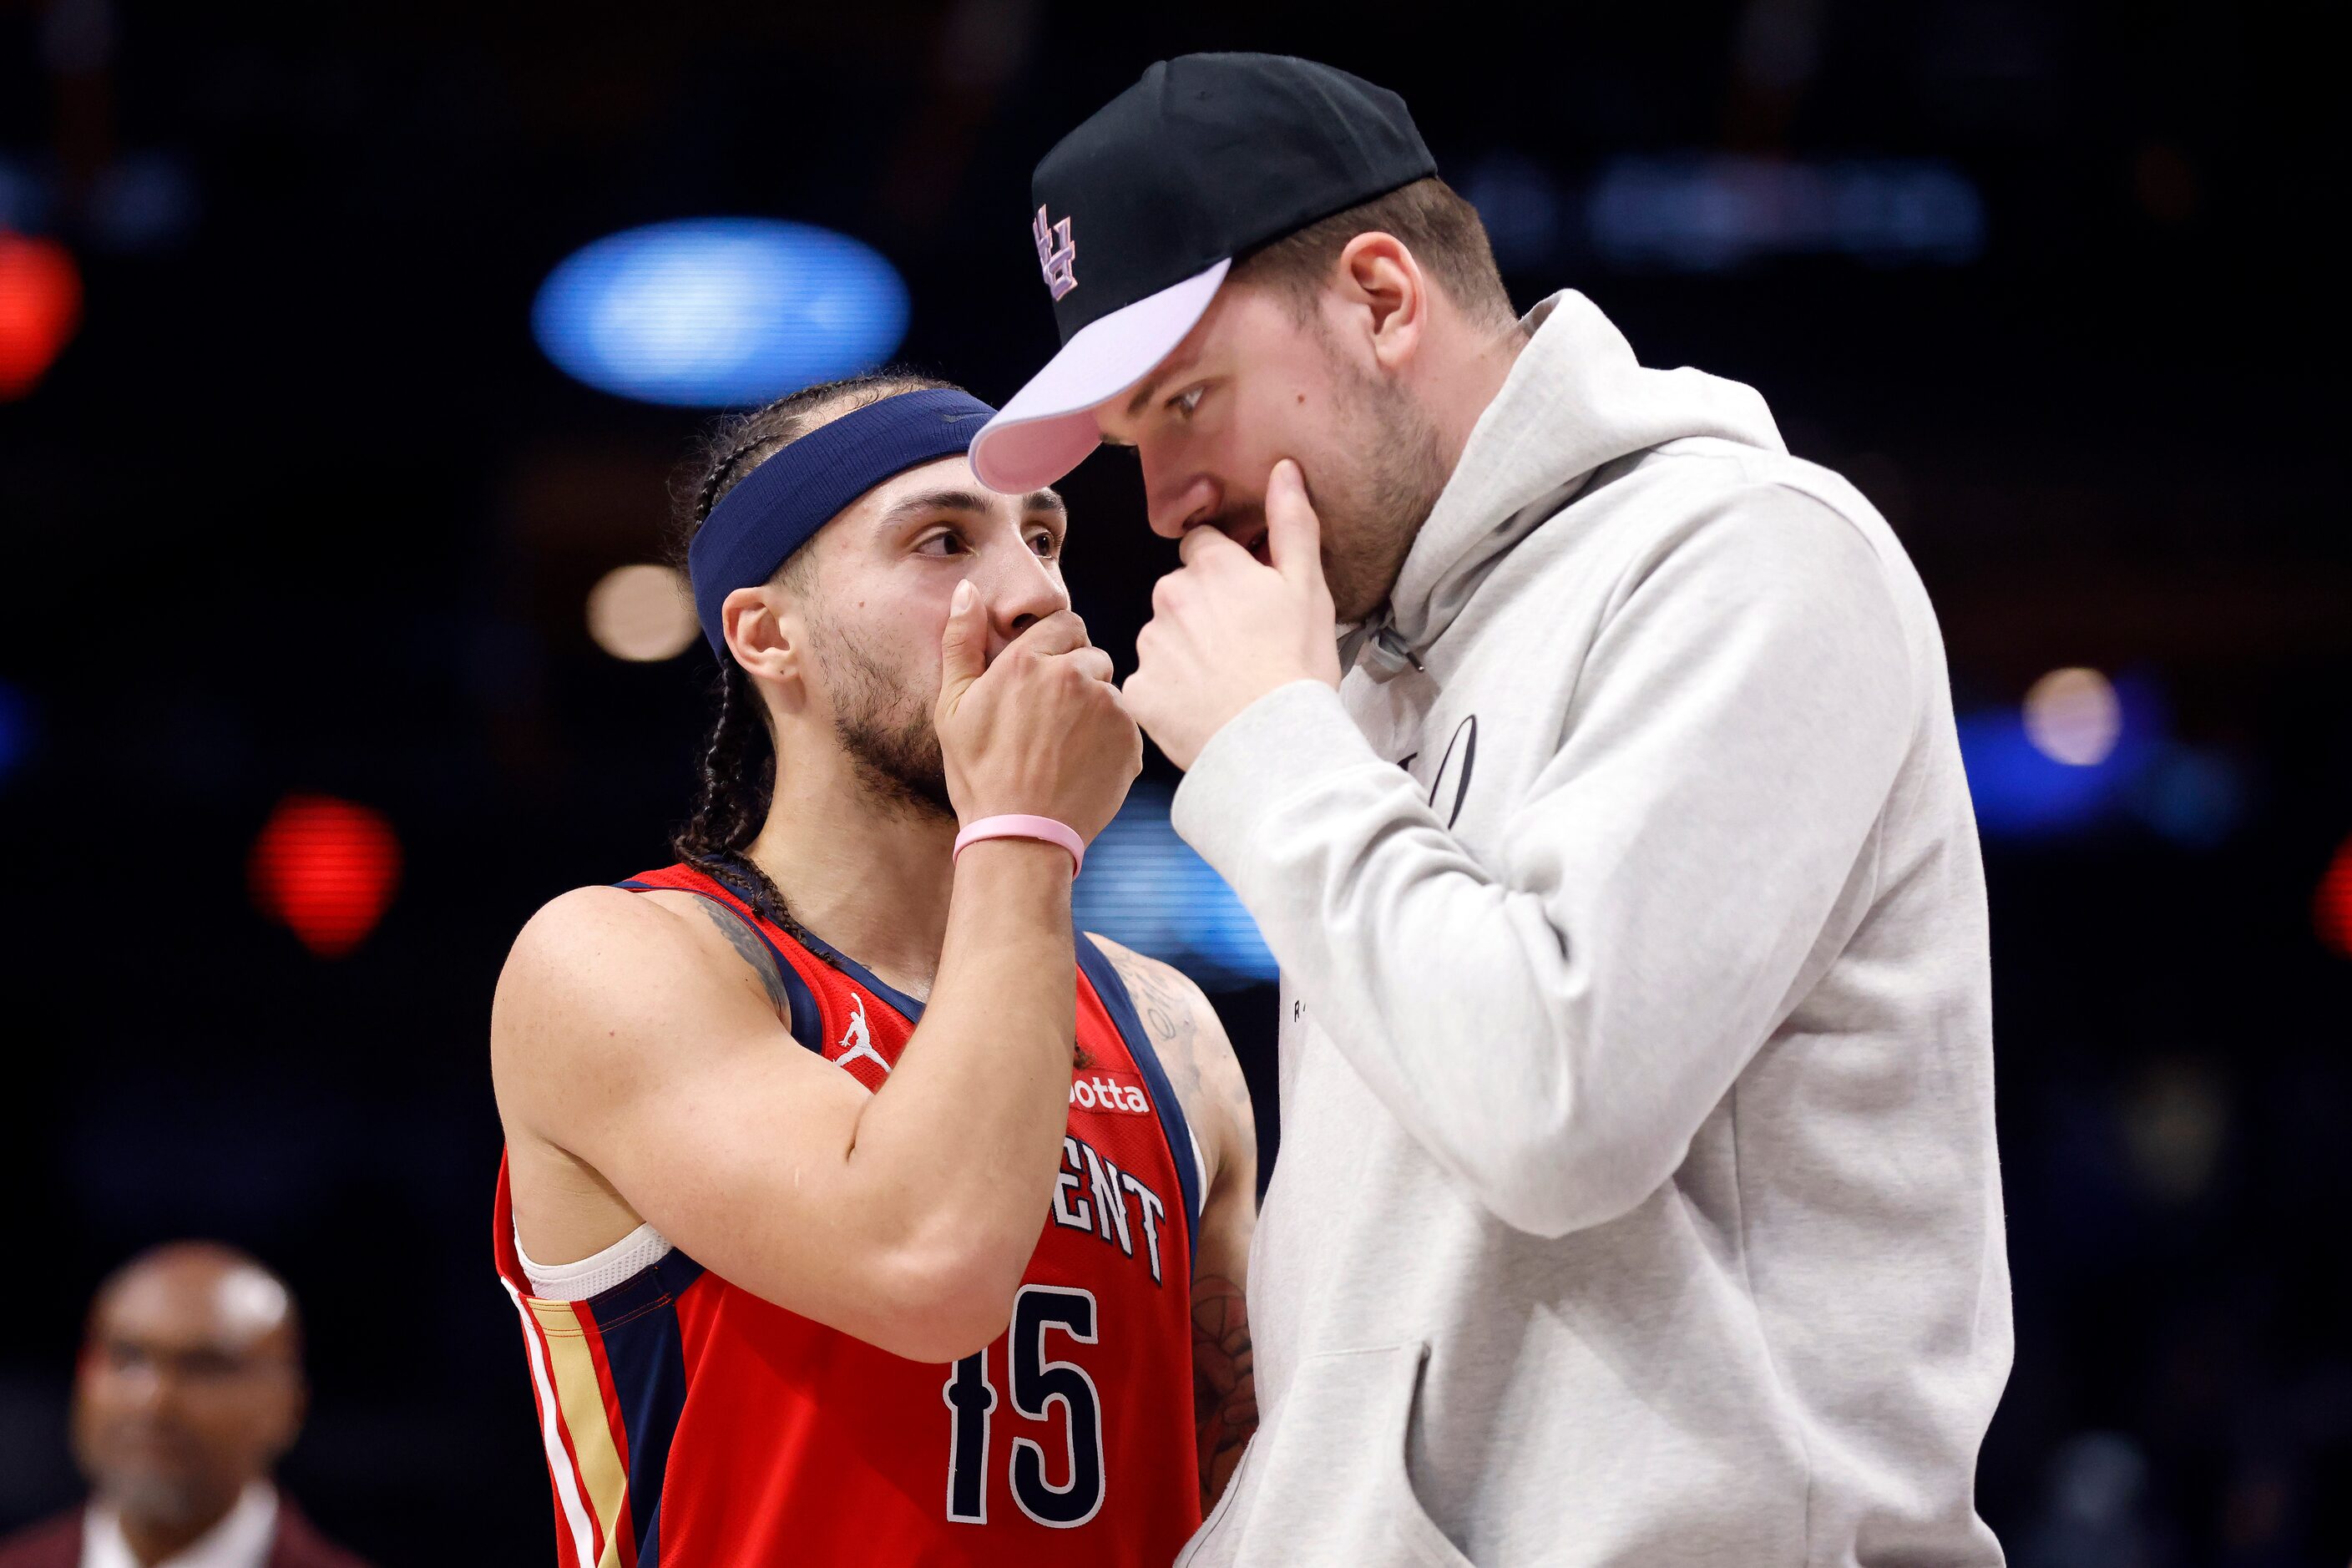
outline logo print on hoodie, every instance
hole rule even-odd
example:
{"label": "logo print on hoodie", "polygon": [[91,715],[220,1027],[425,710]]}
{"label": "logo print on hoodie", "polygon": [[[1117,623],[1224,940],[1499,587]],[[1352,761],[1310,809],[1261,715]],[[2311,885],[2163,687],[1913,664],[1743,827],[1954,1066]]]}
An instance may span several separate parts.
{"label": "logo print on hoodie", "polygon": [[[1444,825],[1450,831],[1459,820],[1475,767],[1478,721],[1475,713],[1466,717],[1456,728],[1432,782],[1427,803],[1434,812],[1458,755],[1461,767],[1452,791]],[[1402,758],[1397,765],[1408,769],[1421,753],[1416,752]]]}

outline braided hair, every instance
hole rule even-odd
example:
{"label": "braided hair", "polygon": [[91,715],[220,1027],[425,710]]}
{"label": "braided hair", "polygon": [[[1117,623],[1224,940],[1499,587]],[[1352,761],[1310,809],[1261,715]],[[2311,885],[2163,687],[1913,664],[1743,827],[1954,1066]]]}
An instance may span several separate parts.
{"label": "braided hair", "polygon": [[[716,686],[715,717],[700,752],[698,785],[692,812],[672,838],[673,853],[743,899],[757,913],[800,939],[806,938],[771,879],[744,852],[763,824],[772,802],[779,761],[764,705],[751,678],[730,654],[721,653]],[[884,371],[807,387],[754,410],[719,422],[704,443],[691,487],[679,496],[669,552],[674,566],[685,573],[690,542],[720,500],[770,456],[835,418],[888,397],[917,391],[950,389],[950,384],[910,374]],[[805,548],[785,562],[774,581],[804,583],[813,558]]]}

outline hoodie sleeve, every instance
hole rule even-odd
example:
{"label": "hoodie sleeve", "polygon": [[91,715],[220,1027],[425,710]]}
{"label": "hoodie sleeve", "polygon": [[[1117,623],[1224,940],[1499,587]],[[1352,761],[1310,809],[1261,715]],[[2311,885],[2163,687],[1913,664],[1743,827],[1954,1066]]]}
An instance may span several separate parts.
{"label": "hoodie sleeve", "polygon": [[1425,1151],[1506,1224],[1550,1237],[1624,1215],[1667,1182],[1701,1124],[1797,998],[1791,993],[1860,862],[1917,722],[1908,647],[1888,579],[1867,539],[1827,505],[1797,491],[1760,484],[1736,490],[1663,542],[1626,574],[1580,669],[1543,667],[1559,649],[1529,647],[1522,678],[1576,682],[1559,743],[1484,859],[1466,852],[1402,770],[1374,753],[1328,687],[1300,681],[1268,694],[1212,738],[1177,794],[1174,826],[1231,884],[1334,1046]]}

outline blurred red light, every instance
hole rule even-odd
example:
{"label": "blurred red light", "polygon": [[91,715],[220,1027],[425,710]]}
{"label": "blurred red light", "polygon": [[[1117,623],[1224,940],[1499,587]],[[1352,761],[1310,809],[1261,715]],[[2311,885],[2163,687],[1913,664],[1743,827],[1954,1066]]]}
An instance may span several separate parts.
{"label": "blurred red light", "polygon": [[79,325],[82,287],[69,252],[54,240],[24,237],[0,229],[0,401],[20,397],[32,391]]}
{"label": "blurred red light", "polygon": [[2321,941],[2336,952],[2352,958],[2352,838],[2348,838],[2337,851],[2315,896],[2314,907],[2315,923]]}
{"label": "blurred red light", "polygon": [[331,797],[293,794],[280,803],[255,839],[247,866],[252,896],[262,913],[288,927],[316,956],[337,959],[353,952],[374,928],[394,895],[400,874],[400,847],[386,819],[371,808]]}

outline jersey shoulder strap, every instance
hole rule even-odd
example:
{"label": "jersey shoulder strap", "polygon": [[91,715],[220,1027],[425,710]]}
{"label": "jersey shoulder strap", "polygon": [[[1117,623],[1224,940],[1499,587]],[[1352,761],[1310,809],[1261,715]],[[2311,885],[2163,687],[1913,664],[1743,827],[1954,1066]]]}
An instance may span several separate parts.
{"label": "jersey shoulder strap", "polygon": [[1159,1115],[1162,1136],[1177,1174],[1188,1223],[1188,1237],[1195,1256],[1203,1196],[1201,1175],[1194,1152],[1197,1147],[1182,1107],[1114,961],[1090,934],[1081,930],[1075,932],[1077,967],[1097,995],[1139,1075],[1144,1079],[1148,1095]]}

